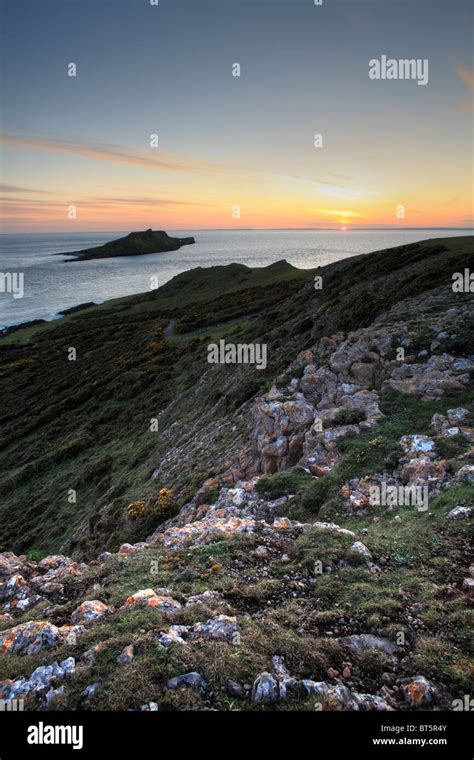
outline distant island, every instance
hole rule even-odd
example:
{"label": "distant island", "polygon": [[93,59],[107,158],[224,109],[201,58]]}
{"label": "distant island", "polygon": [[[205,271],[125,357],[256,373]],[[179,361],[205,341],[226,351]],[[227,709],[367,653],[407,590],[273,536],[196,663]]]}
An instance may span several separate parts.
{"label": "distant island", "polygon": [[62,253],[55,255],[72,256],[77,257],[67,261],[82,261],[92,259],[122,256],[134,256],[173,251],[177,250],[182,246],[196,243],[194,237],[176,238],[171,237],[164,231],[153,231],[150,227],[147,231],[132,232],[126,236],[100,246],[74,252]]}

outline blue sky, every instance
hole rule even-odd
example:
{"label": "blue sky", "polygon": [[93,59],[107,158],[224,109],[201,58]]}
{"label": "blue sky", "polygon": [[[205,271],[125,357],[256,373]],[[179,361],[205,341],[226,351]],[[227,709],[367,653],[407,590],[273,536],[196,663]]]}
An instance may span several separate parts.
{"label": "blue sky", "polygon": [[[285,227],[329,224],[331,208],[338,223],[344,221],[338,211],[354,212],[353,222],[371,226],[388,225],[396,201],[413,210],[406,226],[439,223],[463,226],[471,216],[468,186],[472,178],[471,138],[472,114],[468,102],[472,94],[472,8],[468,0],[349,0],[324,0],[322,8],[307,0],[161,0],[156,8],[145,0],[2,0],[2,132],[8,136],[3,153],[4,184],[33,192],[11,191],[7,198],[7,229],[69,229],[60,208],[69,201],[91,210],[77,222],[99,229],[115,228],[115,213],[100,205],[100,199],[128,198],[145,202],[136,219],[142,222],[159,207],[147,201],[176,202],[163,213],[184,228],[197,218],[199,202],[207,205],[204,226],[224,226],[233,204],[247,209],[241,225],[275,226],[286,204]],[[397,58],[429,59],[429,84],[424,88],[412,81],[374,82],[367,77],[368,61],[384,54]],[[107,152],[150,156],[149,134],[159,133],[159,156],[184,162],[186,169],[163,169],[108,159]],[[316,152],[311,138],[317,132],[324,135],[324,149]],[[337,204],[337,187],[345,188],[348,204]],[[233,61],[242,64],[240,79],[230,75]],[[67,63],[77,63],[77,78],[67,77]],[[139,211],[128,207],[121,212],[132,217]],[[85,154],[92,147],[95,157]]]}

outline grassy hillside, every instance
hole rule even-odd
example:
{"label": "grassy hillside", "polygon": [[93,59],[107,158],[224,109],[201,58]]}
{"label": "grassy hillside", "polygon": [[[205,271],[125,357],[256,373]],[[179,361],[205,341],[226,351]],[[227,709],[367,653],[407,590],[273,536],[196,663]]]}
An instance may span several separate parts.
{"label": "grassy hillside", "polygon": [[[242,405],[292,361],[314,338],[367,325],[397,301],[443,285],[449,293],[452,274],[474,264],[473,237],[433,240],[348,259],[317,270],[298,270],[282,261],[261,270],[238,265],[193,270],[176,278],[155,292],[115,300],[67,316],[55,322],[16,332],[0,340],[0,390],[3,411],[0,457],[0,550],[53,552],[74,536],[68,548],[85,553],[118,546],[119,541],[143,538],[124,518],[127,502],[152,495],[161,487],[174,488],[177,508],[187,500],[205,479],[225,469],[244,437],[246,421]],[[263,372],[247,366],[210,366],[207,362],[207,344],[222,337],[235,342],[263,341],[268,344],[269,367]],[[466,333],[459,336],[460,352],[472,350],[473,324],[466,324]],[[323,290],[312,287],[315,274],[323,276]],[[150,432],[150,419],[159,418],[159,432]],[[68,361],[69,348],[76,349],[77,361]],[[77,493],[76,503],[67,500],[71,488]],[[160,467],[158,479],[151,476]]]}

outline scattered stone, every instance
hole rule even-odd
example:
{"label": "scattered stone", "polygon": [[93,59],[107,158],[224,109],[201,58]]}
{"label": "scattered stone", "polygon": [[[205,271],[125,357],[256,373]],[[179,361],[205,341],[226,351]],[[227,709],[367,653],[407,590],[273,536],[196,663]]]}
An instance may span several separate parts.
{"label": "scattered stone", "polygon": [[183,675],[173,677],[167,681],[168,688],[172,690],[176,690],[182,687],[189,687],[201,691],[203,691],[208,687],[202,675],[196,672],[191,672]]}
{"label": "scattered stone", "polygon": [[431,683],[423,676],[415,676],[415,677],[406,682],[402,687],[403,693],[406,700],[412,707],[426,707],[431,705],[435,701],[437,692]]}
{"label": "scattered stone", "polygon": [[220,601],[222,601],[223,598],[221,593],[217,591],[211,590],[207,590],[200,594],[189,597],[185,603],[185,607],[195,604],[205,604]]}
{"label": "scattered stone", "polygon": [[126,609],[136,607],[154,607],[165,613],[172,612],[181,608],[181,604],[177,601],[170,597],[166,596],[157,595],[153,589],[149,588],[138,591],[127,599],[121,609]]}
{"label": "scattered stone", "polygon": [[74,675],[75,671],[75,661],[73,657],[70,657],[60,663],[56,661],[51,665],[37,667],[28,679],[22,678],[0,684],[0,692],[2,699],[7,700],[24,698],[27,696],[34,696],[40,699],[47,699],[46,690],[51,688],[52,683]]}
{"label": "scattered stone", "polygon": [[370,562],[372,559],[372,555],[368,548],[362,543],[362,542],[358,541],[351,545],[351,550],[361,556],[366,560]]}
{"label": "scattered stone", "polygon": [[97,600],[83,601],[80,606],[74,611],[71,617],[72,622],[75,623],[92,622],[97,620],[110,611],[110,608],[105,604]]}
{"label": "scattered stone", "polygon": [[449,511],[445,519],[456,520],[462,519],[466,519],[471,516],[472,508],[470,507],[459,506]]}
{"label": "scattered stone", "polygon": [[130,644],[122,650],[121,654],[117,658],[117,663],[121,665],[131,663],[134,657],[134,645]]}
{"label": "scattered stone", "polygon": [[399,646],[386,637],[380,637],[370,634],[361,634],[359,635],[353,635],[340,638],[337,640],[348,647],[357,654],[361,654],[368,649],[379,649],[391,656],[397,655],[400,651]]}
{"label": "scattered stone", "polygon": [[257,676],[253,685],[251,698],[253,703],[268,703],[276,701],[280,698],[280,691],[278,682],[274,675],[267,672],[263,672]]}
{"label": "scattered stone", "polygon": [[201,637],[216,640],[223,640],[235,644],[240,644],[240,636],[238,626],[235,617],[230,617],[223,615],[219,615],[203,623],[198,622],[192,626],[189,632],[190,638],[196,638]]}
{"label": "scattered stone", "polygon": [[226,685],[227,691],[231,697],[243,698],[245,695],[245,691],[243,687],[239,684],[233,680],[229,679]]}
{"label": "scattered stone", "polygon": [[12,654],[12,653],[24,655],[33,654],[44,648],[49,648],[58,644],[67,643],[69,635],[79,633],[82,627],[78,626],[74,627],[66,626],[59,628],[52,624],[46,621],[35,621],[21,624],[10,629],[0,632],[0,647],[2,652]]}
{"label": "scattered stone", "polygon": [[85,699],[89,700],[93,698],[97,692],[101,687],[101,683],[99,682],[94,682],[86,687],[81,694],[81,696],[85,697]]}

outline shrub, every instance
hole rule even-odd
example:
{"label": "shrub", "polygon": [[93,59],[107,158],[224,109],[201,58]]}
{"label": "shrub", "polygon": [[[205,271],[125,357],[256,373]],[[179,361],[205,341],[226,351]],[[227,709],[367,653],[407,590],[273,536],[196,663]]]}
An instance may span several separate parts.
{"label": "shrub", "polygon": [[134,520],[139,520],[143,519],[150,523],[160,523],[174,515],[178,509],[171,489],[165,488],[160,489],[158,497],[147,500],[140,500],[129,504],[127,508],[128,516]]}

